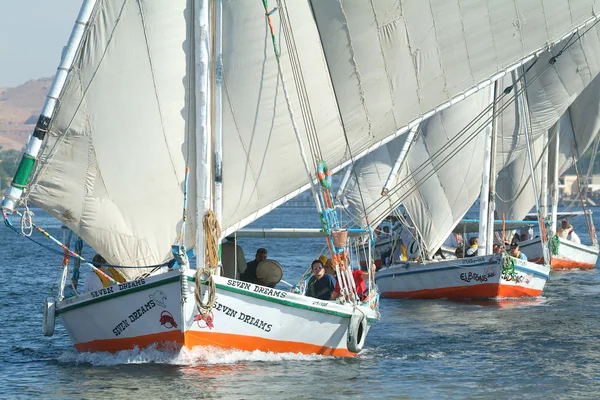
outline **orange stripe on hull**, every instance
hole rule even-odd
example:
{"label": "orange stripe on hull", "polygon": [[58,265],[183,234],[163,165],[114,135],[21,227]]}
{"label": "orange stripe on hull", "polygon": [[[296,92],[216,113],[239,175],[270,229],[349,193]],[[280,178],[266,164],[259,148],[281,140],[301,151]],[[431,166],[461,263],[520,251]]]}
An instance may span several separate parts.
{"label": "orange stripe on hull", "polygon": [[329,355],[341,357],[353,357],[357,355],[344,348],[333,349],[333,348],[298,342],[269,339],[251,336],[211,332],[186,331],[185,336],[185,343],[186,347],[191,348],[198,346],[214,346],[229,349],[236,349],[246,351],[250,351],[259,350],[265,352],[314,354]]}
{"label": "orange stripe on hull", "polygon": [[388,298],[401,298],[424,299],[455,298],[456,299],[479,298],[514,297],[536,297],[541,295],[541,290],[537,290],[523,287],[507,285],[491,284],[483,284],[474,286],[463,286],[446,288],[430,289],[426,289],[407,292],[385,292],[381,295]]}
{"label": "orange stripe on hull", "polygon": [[183,335],[180,330],[127,338],[119,338],[103,340],[96,340],[74,345],[79,352],[115,352],[137,348],[143,348],[153,345],[158,349],[173,351],[185,346],[191,349],[197,346],[212,346],[227,349],[235,349],[245,351],[251,351],[258,350],[266,352],[314,354],[329,355],[341,357],[353,357],[357,355],[346,349],[338,349],[298,342],[274,340],[257,337],[231,334],[208,332],[188,331]]}
{"label": "orange stripe on hull", "polygon": [[109,352],[114,353],[118,351],[132,349],[136,347],[141,348],[147,347],[155,344],[157,348],[163,350],[172,350],[180,348],[183,344],[183,333],[179,330],[175,330],[162,333],[152,334],[128,338],[120,338],[101,340],[96,340],[84,343],[75,344],[76,349],[81,352]]}
{"label": "orange stripe on hull", "polygon": [[551,265],[553,268],[564,269],[592,269],[596,266],[592,264],[583,263],[571,260],[567,260],[553,257],[551,261]]}

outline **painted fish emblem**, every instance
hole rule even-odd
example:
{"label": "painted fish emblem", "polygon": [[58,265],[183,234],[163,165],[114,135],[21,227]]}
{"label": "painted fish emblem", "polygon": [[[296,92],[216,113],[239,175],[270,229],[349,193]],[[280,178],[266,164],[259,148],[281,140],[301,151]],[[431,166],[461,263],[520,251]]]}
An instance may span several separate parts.
{"label": "painted fish emblem", "polygon": [[159,305],[165,308],[166,308],[166,303],[167,297],[165,293],[161,290],[159,290],[154,293],[149,295],[149,298],[153,300]]}
{"label": "painted fish emblem", "polygon": [[168,329],[176,328],[178,327],[172,314],[170,313],[166,310],[163,310],[161,314],[159,322]]}

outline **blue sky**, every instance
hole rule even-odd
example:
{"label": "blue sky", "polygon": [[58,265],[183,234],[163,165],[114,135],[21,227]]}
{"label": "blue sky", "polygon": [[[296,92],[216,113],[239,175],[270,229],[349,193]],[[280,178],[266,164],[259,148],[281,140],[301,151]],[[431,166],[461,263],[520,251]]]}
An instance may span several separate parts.
{"label": "blue sky", "polygon": [[62,49],[67,42],[74,23],[79,11],[82,0],[0,0],[0,87],[13,87],[21,84],[29,80],[53,75],[59,62]]}

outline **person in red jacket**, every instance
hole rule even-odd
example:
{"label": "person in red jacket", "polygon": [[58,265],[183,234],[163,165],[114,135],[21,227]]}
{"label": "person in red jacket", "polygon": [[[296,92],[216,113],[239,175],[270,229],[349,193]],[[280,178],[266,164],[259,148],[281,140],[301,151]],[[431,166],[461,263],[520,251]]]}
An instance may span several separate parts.
{"label": "person in red jacket", "polygon": [[[352,275],[356,289],[356,292],[360,300],[362,301],[367,298],[367,293],[365,281],[369,280],[369,275],[368,271],[357,270],[353,270]],[[338,281],[332,294],[331,299],[334,300],[342,297],[339,282],[339,276]],[[371,275],[374,276],[376,269],[376,265],[372,263],[371,268]]]}

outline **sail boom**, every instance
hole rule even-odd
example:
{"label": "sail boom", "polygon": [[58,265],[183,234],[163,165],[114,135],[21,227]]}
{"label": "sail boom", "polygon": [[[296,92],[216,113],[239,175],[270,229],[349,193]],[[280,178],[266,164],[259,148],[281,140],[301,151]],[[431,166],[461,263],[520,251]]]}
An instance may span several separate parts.
{"label": "sail boom", "polygon": [[[235,236],[238,238],[264,238],[262,239],[271,238],[313,238],[318,237],[320,238],[328,235],[319,228],[245,228],[237,231]],[[353,237],[361,236],[367,234],[366,229],[348,229],[348,236]]]}

